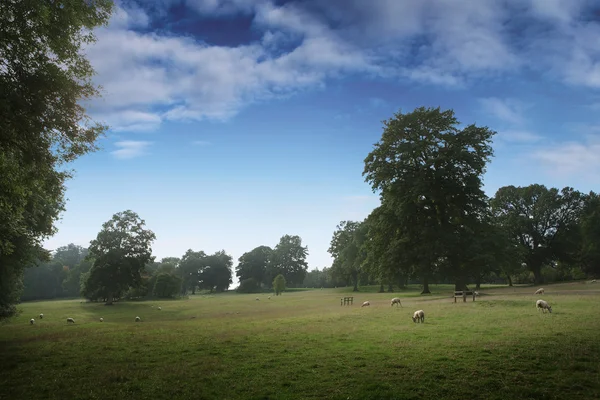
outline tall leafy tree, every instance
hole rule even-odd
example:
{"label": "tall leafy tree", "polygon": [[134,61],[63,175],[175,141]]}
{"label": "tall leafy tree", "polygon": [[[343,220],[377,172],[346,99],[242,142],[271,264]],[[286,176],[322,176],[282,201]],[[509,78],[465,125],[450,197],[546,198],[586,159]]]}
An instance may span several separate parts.
{"label": "tall leafy tree", "polygon": [[583,205],[583,197],[581,193],[569,187],[564,188],[560,191],[555,188],[549,189],[542,185],[535,184],[525,187],[506,186],[499,189],[491,201],[492,210],[499,224],[507,231],[519,254],[519,258],[523,261],[534,275],[535,283],[541,283],[543,279],[541,271],[543,266],[558,260],[570,260],[573,249],[567,237],[575,232]]}
{"label": "tall leafy tree", "polygon": [[142,273],[147,263],[153,260],[151,246],[156,237],[152,231],[145,228],[145,222],[134,212],[130,210],[114,214],[111,219],[103,224],[102,230],[98,233],[97,238],[90,242],[89,255],[95,260],[87,278],[84,295],[89,298],[105,298],[108,305],[112,304],[115,297],[119,297],[123,292],[131,287],[138,287],[142,281]]}
{"label": "tall leafy tree", "polygon": [[206,264],[206,260],[207,254],[203,251],[193,251],[192,249],[188,249],[181,259],[178,265],[179,275],[182,280],[182,290],[185,294],[189,289],[194,295],[200,281],[200,275]]}
{"label": "tall leafy tree", "polygon": [[250,251],[243,254],[238,260],[238,264],[236,267],[236,275],[240,282],[252,278],[257,282],[264,283],[269,286],[270,282],[265,281],[267,272],[267,266],[272,255],[273,249],[268,246],[259,246]]}
{"label": "tall leafy tree", "polygon": [[480,216],[487,206],[487,198],[483,191],[481,178],[492,155],[491,140],[495,132],[485,127],[478,127],[472,124],[461,129],[453,111],[422,107],[406,114],[399,112],[392,118],[384,122],[384,131],[381,139],[365,160],[364,175],[374,191],[379,192],[382,202],[393,211],[401,230],[407,258],[414,264],[423,264],[423,269],[431,269],[443,258],[450,266],[450,272],[454,276],[457,287],[463,285],[466,261],[464,245],[480,221]]}
{"label": "tall leafy tree", "polygon": [[285,277],[281,274],[278,274],[274,279],[272,285],[276,295],[280,295],[286,288],[286,281]]}
{"label": "tall leafy tree", "polygon": [[94,71],[81,50],[83,45],[94,41],[92,29],[108,22],[113,5],[111,0],[74,0],[70,2],[3,0],[0,5],[0,319],[13,315],[22,285],[23,268],[39,259],[49,259],[49,253],[41,248],[42,241],[56,232],[55,223],[65,204],[65,182],[72,174],[66,167],[67,163],[88,152],[96,150],[96,139],[107,127],[91,122],[80,103],[99,94],[91,80]]}
{"label": "tall leafy tree", "polygon": [[306,246],[302,246],[302,239],[296,235],[285,235],[281,237],[279,242],[271,254],[271,258],[267,270],[267,278],[272,280],[277,274],[283,274],[286,279],[287,284],[294,285],[300,285],[303,281],[307,271],[308,267],[306,260],[308,254],[308,250]]}
{"label": "tall leafy tree", "polygon": [[364,222],[348,221],[342,221],[337,227],[333,235],[328,251],[334,259],[332,267],[338,271],[340,275],[349,277],[353,284],[353,291],[359,291],[358,286],[359,278],[365,257],[365,251],[363,245],[366,239],[367,226]]}
{"label": "tall leafy tree", "polygon": [[585,201],[581,216],[579,236],[580,240],[579,257],[580,262],[585,273],[589,274],[595,277],[600,277],[600,196],[592,191],[585,197]]}
{"label": "tall leafy tree", "polygon": [[211,291],[215,290],[218,292],[222,292],[228,289],[232,282],[232,271],[233,261],[232,257],[222,250],[204,258],[204,265],[200,277],[202,287]]}

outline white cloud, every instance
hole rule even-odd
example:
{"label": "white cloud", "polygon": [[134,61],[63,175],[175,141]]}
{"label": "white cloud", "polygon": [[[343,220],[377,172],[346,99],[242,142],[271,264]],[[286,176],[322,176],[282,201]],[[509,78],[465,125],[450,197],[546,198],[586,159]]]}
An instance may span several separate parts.
{"label": "white cloud", "polygon": [[534,160],[540,161],[546,169],[553,174],[564,176],[574,176],[578,177],[587,176],[597,178],[600,174],[600,136],[595,136],[589,135],[582,141],[571,141],[557,144],[550,147],[541,148],[535,151],[532,156]]}
{"label": "white cloud", "polygon": [[[306,1],[277,5],[271,0],[186,0],[187,6],[201,14],[221,16],[242,13],[254,16],[254,29],[262,30],[264,36],[256,42],[235,47],[213,46],[195,41],[190,37],[134,31],[128,29],[149,26],[150,16],[138,7],[127,5],[118,8],[109,27],[97,30],[98,42],[87,47],[88,55],[97,72],[96,82],[104,86],[104,99],[93,102],[90,111],[93,116],[100,116],[119,130],[154,130],[163,120],[208,119],[223,120],[231,117],[248,104],[289,95],[305,89],[323,87],[328,79],[356,73],[462,88],[476,79],[510,73],[524,67],[550,74],[574,85],[600,87],[600,47],[595,38],[600,37],[600,25],[581,21],[584,1],[533,0],[500,2],[492,0],[465,1],[435,0],[412,1],[384,0],[369,3],[359,0]],[[522,124],[522,103],[490,97],[483,104],[497,117],[512,124]],[[510,15],[519,9],[525,22],[549,23],[543,36],[528,28],[516,26]],[[520,37],[517,41],[508,30],[520,29]],[[335,27],[330,26],[328,19],[336,22]]]}
{"label": "white cloud", "polygon": [[489,98],[482,98],[480,101],[485,110],[501,120],[513,124],[522,124],[524,121],[523,113],[529,106],[515,99],[501,99],[494,97]]}
{"label": "white cloud", "polygon": [[508,142],[515,143],[529,144],[534,143],[541,141],[543,137],[539,135],[529,131],[515,130],[506,130],[498,133],[498,139]]}
{"label": "white cloud", "polygon": [[115,146],[120,148],[111,152],[113,156],[119,159],[129,159],[133,158],[138,157],[145,154],[147,148],[153,143],[146,141],[133,141],[130,140],[126,141],[120,141],[115,143]]}

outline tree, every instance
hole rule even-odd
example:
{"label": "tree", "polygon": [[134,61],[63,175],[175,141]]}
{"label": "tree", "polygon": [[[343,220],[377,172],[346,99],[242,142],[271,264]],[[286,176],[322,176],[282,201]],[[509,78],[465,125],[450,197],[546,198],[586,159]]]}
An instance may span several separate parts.
{"label": "tree", "polygon": [[334,259],[332,267],[338,270],[340,274],[348,276],[352,281],[354,287],[352,291],[358,291],[358,282],[362,265],[365,259],[365,252],[363,247],[366,237],[366,233],[367,227],[365,223],[350,221],[342,221],[337,227],[330,244],[328,251]]}
{"label": "tree", "polygon": [[195,252],[191,249],[188,249],[181,259],[178,266],[179,271],[179,275],[182,279],[182,292],[186,293],[189,289],[194,295],[200,280],[200,273],[206,264],[205,259],[207,255],[202,251]]}
{"label": "tree", "polygon": [[236,268],[236,275],[241,282],[248,279],[252,278],[258,282],[267,284],[271,283],[265,281],[268,264],[274,250],[267,246],[259,246],[250,251],[243,254],[238,260],[238,265]]}
{"label": "tree", "polygon": [[279,242],[271,254],[266,274],[269,280],[279,274],[283,274],[290,285],[299,285],[303,282],[308,266],[306,259],[308,252],[308,248],[302,245],[302,240],[299,236],[285,235],[281,237]]}
{"label": "tree", "polygon": [[200,275],[200,281],[203,288],[213,291],[222,292],[228,289],[232,282],[232,269],[233,261],[232,257],[222,250],[204,258],[204,265]]}
{"label": "tree", "polygon": [[81,50],[83,45],[94,41],[92,29],[108,22],[114,4],[108,0],[73,0],[67,7],[62,2],[2,0],[0,4],[0,245],[0,319],[14,315],[22,284],[23,268],[41,259],[49,260],[49,253],[40,247],[43,240],[56,232],[55,223],[64,207],[65,182],[72,174],[64,166],[84,154],[97,149],[95,141],[106,130],[105,126],[91,123],[80,101],[95,97],[98,93],[91,80],[94,71]]}
{"label": "tree", "polygon": [[586,196],[581,218],[579,229],[580,240],[579,257],[583,270],[594,277],[600,276],[600,196],[593,192]]}
{"label": "tree", "polygon": [[273,291],[274,289],[276,295],[280,295],[286,288],[286,281],[285,277],[281,274],[279,274],[274,278],[273,283]]}
{"label": "tree", "polygon": [[167,273],[159,273],[156,278],[153,291],[154,295],[159,298],[167,298],[174,297],[180,293],[182,280],[178,277],[174,275]]}
{"label": "tree", "polygon": [[123,292],[131,287],[140,286],[142,278],[141,274],[148,262],[153,261],[151,246],[156,237],[152,231],[145,228],[145,222],[134,212],[130,210],[114,214],[110,220],[103,224],[103,229],[98,233],[97,238],[90,242],[89,255],[94,258],[94,263],[89,273],[85,287],[88,298],[106,297],[106,304],[111,305],[115,296],[119,296]]}
{"label": "tree", "polygon": [[525,263],[533,274],[536,284],[542,283],[543,279],[541,272],[542,266],[547,265],[553,261],[569,259],[573,251],[567,238],[576,228],[583,205],[583,196],[578,192],[568,187],[561,190],[554,188],[549,189],[542,185],[534,184],[526,187],[505,186],[499,189],[490,203],[496,219],[502,227],[508,231],[510,239],[517,249],[520,260]]}
{"label": "tree", "polygon": [[464,248],[461,244],[468,243],[468,239],[480,221],[480,217],[488,203],[482,188],[482,177],[487,163],[492,156],[491,139],[495,133],[486,127],[478,127],[472,124],[461,129],[453,111],[421,107],[408,114],[396,113],[394,117],[384,122],[384,131],[381,139],[365,160],[364,173],[374,192],[379,192],[382,201],[394,214],[402,232],[403,247],[411,264],[422,264],[421,269],[430,269],[442,260],[446,260],[454,277],[457,288],[463,285],[466,262]]}
{"label": "tree", "polygon": [[259,293],[261,292],[261,288],[260,284],[256,279],[252,278],[250,278],[240,281],[239,287],[235,290],[239,293]]}

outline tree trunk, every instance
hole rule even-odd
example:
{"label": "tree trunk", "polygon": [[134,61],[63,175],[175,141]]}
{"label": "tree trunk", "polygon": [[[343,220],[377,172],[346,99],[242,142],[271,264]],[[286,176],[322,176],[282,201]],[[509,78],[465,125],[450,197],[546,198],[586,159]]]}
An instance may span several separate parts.
{"label": "tree trunk", "polygon": [[383,293],[385,292],[384,288],[384,284],[382,282],[380,285],[379,293]]}
{"label": "tree trunk", "polygon": [[110,293],[107,297],[105,305],[113,305],[113,295],[111,294]]}
{"label": "tree trunk", "polygon": [[398,285],[400,289],[404,289],[406,284],[405,279],[406,278],[402,275],[401,274],[398,278]]}
{"label": "tree trunk", "polygon": [[393,284],[391,283],[389,283],[388,288],[388,292],[391,293],[394,291],[393,288]]}
{"label": "tree trunk", "polygon": [[426,277],[424,277],[423,280],[423,289],[421,293],[422,294],[431,294],[429,287],[429,279]]}
{"label": "tree trunk", "polygon": [[476,279],[476,290],[480,290],[481,282],[481,275],[479,274],[477,274]]}
{"label": "tree trunk", "polygon": [[457,277],[455,281],[455,291],[464,291],[466,287],[465,282],[463,277]]}
{"label": "tree trunk", "polygon": [[353,281],[353,286],[354,284],[353,292],[357,292],[359,291],[358,286],[358,273],[356,273],[352,275]]}
{"label": "tree trunk", "polygon": [[532,265],[531,270],[533,272],[534,276],[534,283],[537,285],[543,283],[543,277],[541,273],[541,265]]}
{"label": "tree trunk", "polygon": [[513,284],[510,274],[506,274],[509,286],[510,287],[514,286],[513,285]]}

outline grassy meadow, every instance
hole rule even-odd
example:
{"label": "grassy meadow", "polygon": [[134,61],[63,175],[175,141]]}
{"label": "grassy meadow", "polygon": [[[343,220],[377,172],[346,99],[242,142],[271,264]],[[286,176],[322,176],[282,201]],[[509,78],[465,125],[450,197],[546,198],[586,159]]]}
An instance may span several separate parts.
{"label": "grassy meadow", "polygon": [[[453,303],[451,286],[432,285],[432,296],[420,296],[416,288],[398,293],[352,292],[347,288],[285,292],[282,296],[228,294],[191,296],[187,300],[124,302],[109,306],[75,300],[21,303],[22,315],[0,326],[0,399],[304,399],[600,399],[600,283],[577,282],[544,286],[547,293],[534,296],[535,287],[484,287],[478,300]],[[537,312],[534,302],[541,297],[553,306],[553,314]],[[425,324],[414,324],[410,318],[417,308],[425,310]],[[340,297],[354,295],[354,306],[340,306]],[[401,297],[403,308],[390,307],[390,298]],[[359,307],[364,300],[371,301],[371,307]],[[66,317],[73,317],[77,323],[67,325]],[[37,320],[33,326],[28,322],[31,317]],[[142,322],[133,322],[138,315]]]}

